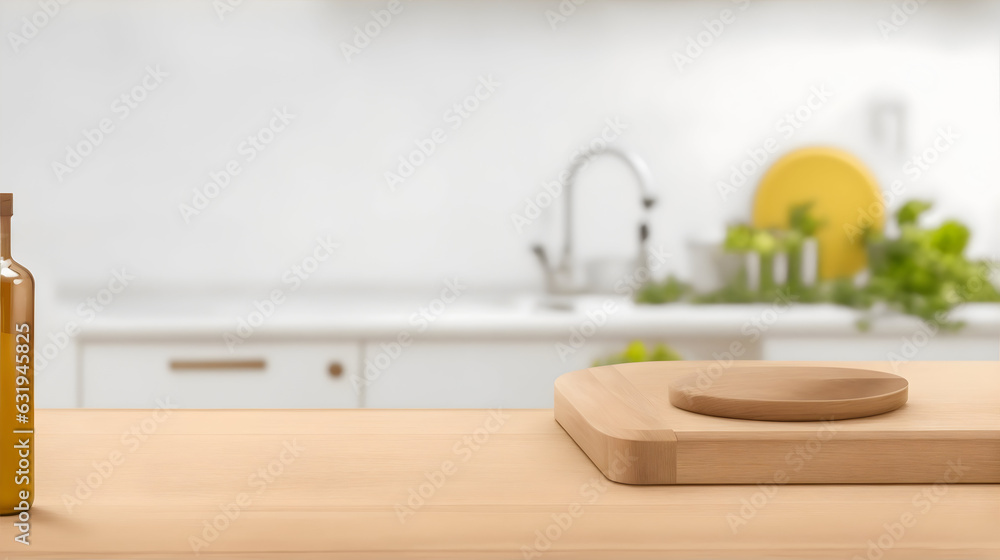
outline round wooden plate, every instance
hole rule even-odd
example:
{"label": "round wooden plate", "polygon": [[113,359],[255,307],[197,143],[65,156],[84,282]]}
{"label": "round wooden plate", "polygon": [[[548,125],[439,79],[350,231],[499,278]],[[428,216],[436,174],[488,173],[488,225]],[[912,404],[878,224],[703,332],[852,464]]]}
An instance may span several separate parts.
{"label": "round wooden plate", "polygon": [[873,416],[897,409],[907,402],[908,384],[906,379],[886,372],[850,368],[789,366],[785,367],[734,367],[713,376],[706,371],[679,378],[669,385],[669,398],[672,405],[681,409],[712,416],[756,420],[783,421],[808,421],[835,420]]}

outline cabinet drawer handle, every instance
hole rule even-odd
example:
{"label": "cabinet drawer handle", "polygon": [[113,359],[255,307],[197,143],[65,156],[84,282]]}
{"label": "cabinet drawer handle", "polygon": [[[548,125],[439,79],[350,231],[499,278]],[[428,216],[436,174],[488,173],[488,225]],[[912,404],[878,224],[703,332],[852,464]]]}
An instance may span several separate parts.
{"label": "cabinet drawer handle", "polygon": [[176,371],[211,370],[262,370],[266,369],[266,361],[262,359],[240,360],[171,360],[169,364],[170,369]]}
{"label": "cabinet drawer handle", "polygon": [[329,366],[328,370],[329,374],[333,377],[340,377],[343,373],[343,365],[339,362],[332,362]]}

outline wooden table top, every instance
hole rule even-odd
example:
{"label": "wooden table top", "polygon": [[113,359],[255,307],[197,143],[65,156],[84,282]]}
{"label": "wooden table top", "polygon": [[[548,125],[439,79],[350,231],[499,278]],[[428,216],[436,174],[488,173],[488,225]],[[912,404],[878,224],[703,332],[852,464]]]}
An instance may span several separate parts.
{"label": "wooden table top", "polygon": [[[30,546],[15,543],[14,518],[3,518],[0,551],[14,558],[173,558],[198,555],[213,558],[776,558],[1000,558],[1000,485],[888,485],[628,486],[608,482],[553,419],[552,410],[161,410],[40,410],[37,414],[37,499],[30,513]],[[948,367],[997,367],[969,362]]]}

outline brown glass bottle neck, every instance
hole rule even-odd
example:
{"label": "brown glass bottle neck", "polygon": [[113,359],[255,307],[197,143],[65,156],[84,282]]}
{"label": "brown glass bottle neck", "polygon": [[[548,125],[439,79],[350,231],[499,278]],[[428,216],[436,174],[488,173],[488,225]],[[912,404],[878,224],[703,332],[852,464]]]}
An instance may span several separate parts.
{"label": "brown glass bottle neck", "polygon": [[8,260],[11,256],[11,216],[0,216],[0,257]]}

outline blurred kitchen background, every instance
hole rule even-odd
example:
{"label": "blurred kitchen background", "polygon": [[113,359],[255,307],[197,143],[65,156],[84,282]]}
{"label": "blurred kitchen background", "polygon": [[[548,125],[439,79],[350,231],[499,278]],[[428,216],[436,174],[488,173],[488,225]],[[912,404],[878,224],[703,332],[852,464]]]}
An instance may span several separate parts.
{"label": "blurred kitchen background", "polygon": [[[36,398],[41,407],[147,407],[166,400],[181,407],[550,407],[555,377],[595,363],[642,359],[709,360],[724,368],[730,359],[995,360],[1000,352],[1000,313],[986,260],[1000,259],[1000,3],[983,1],[699,0],[364,1],[232,0],[95,1],[11,0],[0,5],[0,183],[15,199],[13,257],[33,271],[37,283]],[[817,146],[799,156],[859,170],[843,190],[822,167],[779,183],[774,197],[758,200],[765,175],[782,156]],[[572,185],[572,267],[561,261],[569,181]],[[854,247],[825,250],[824,234],[842,246],[855,225]],[[806,182],[803,196],[784,192],[790,181]],[[637,260],[645,222],[647,262]],[[859,235],[884,213],[887,226]],[[825,264],[837,250],[847,264]]]}

